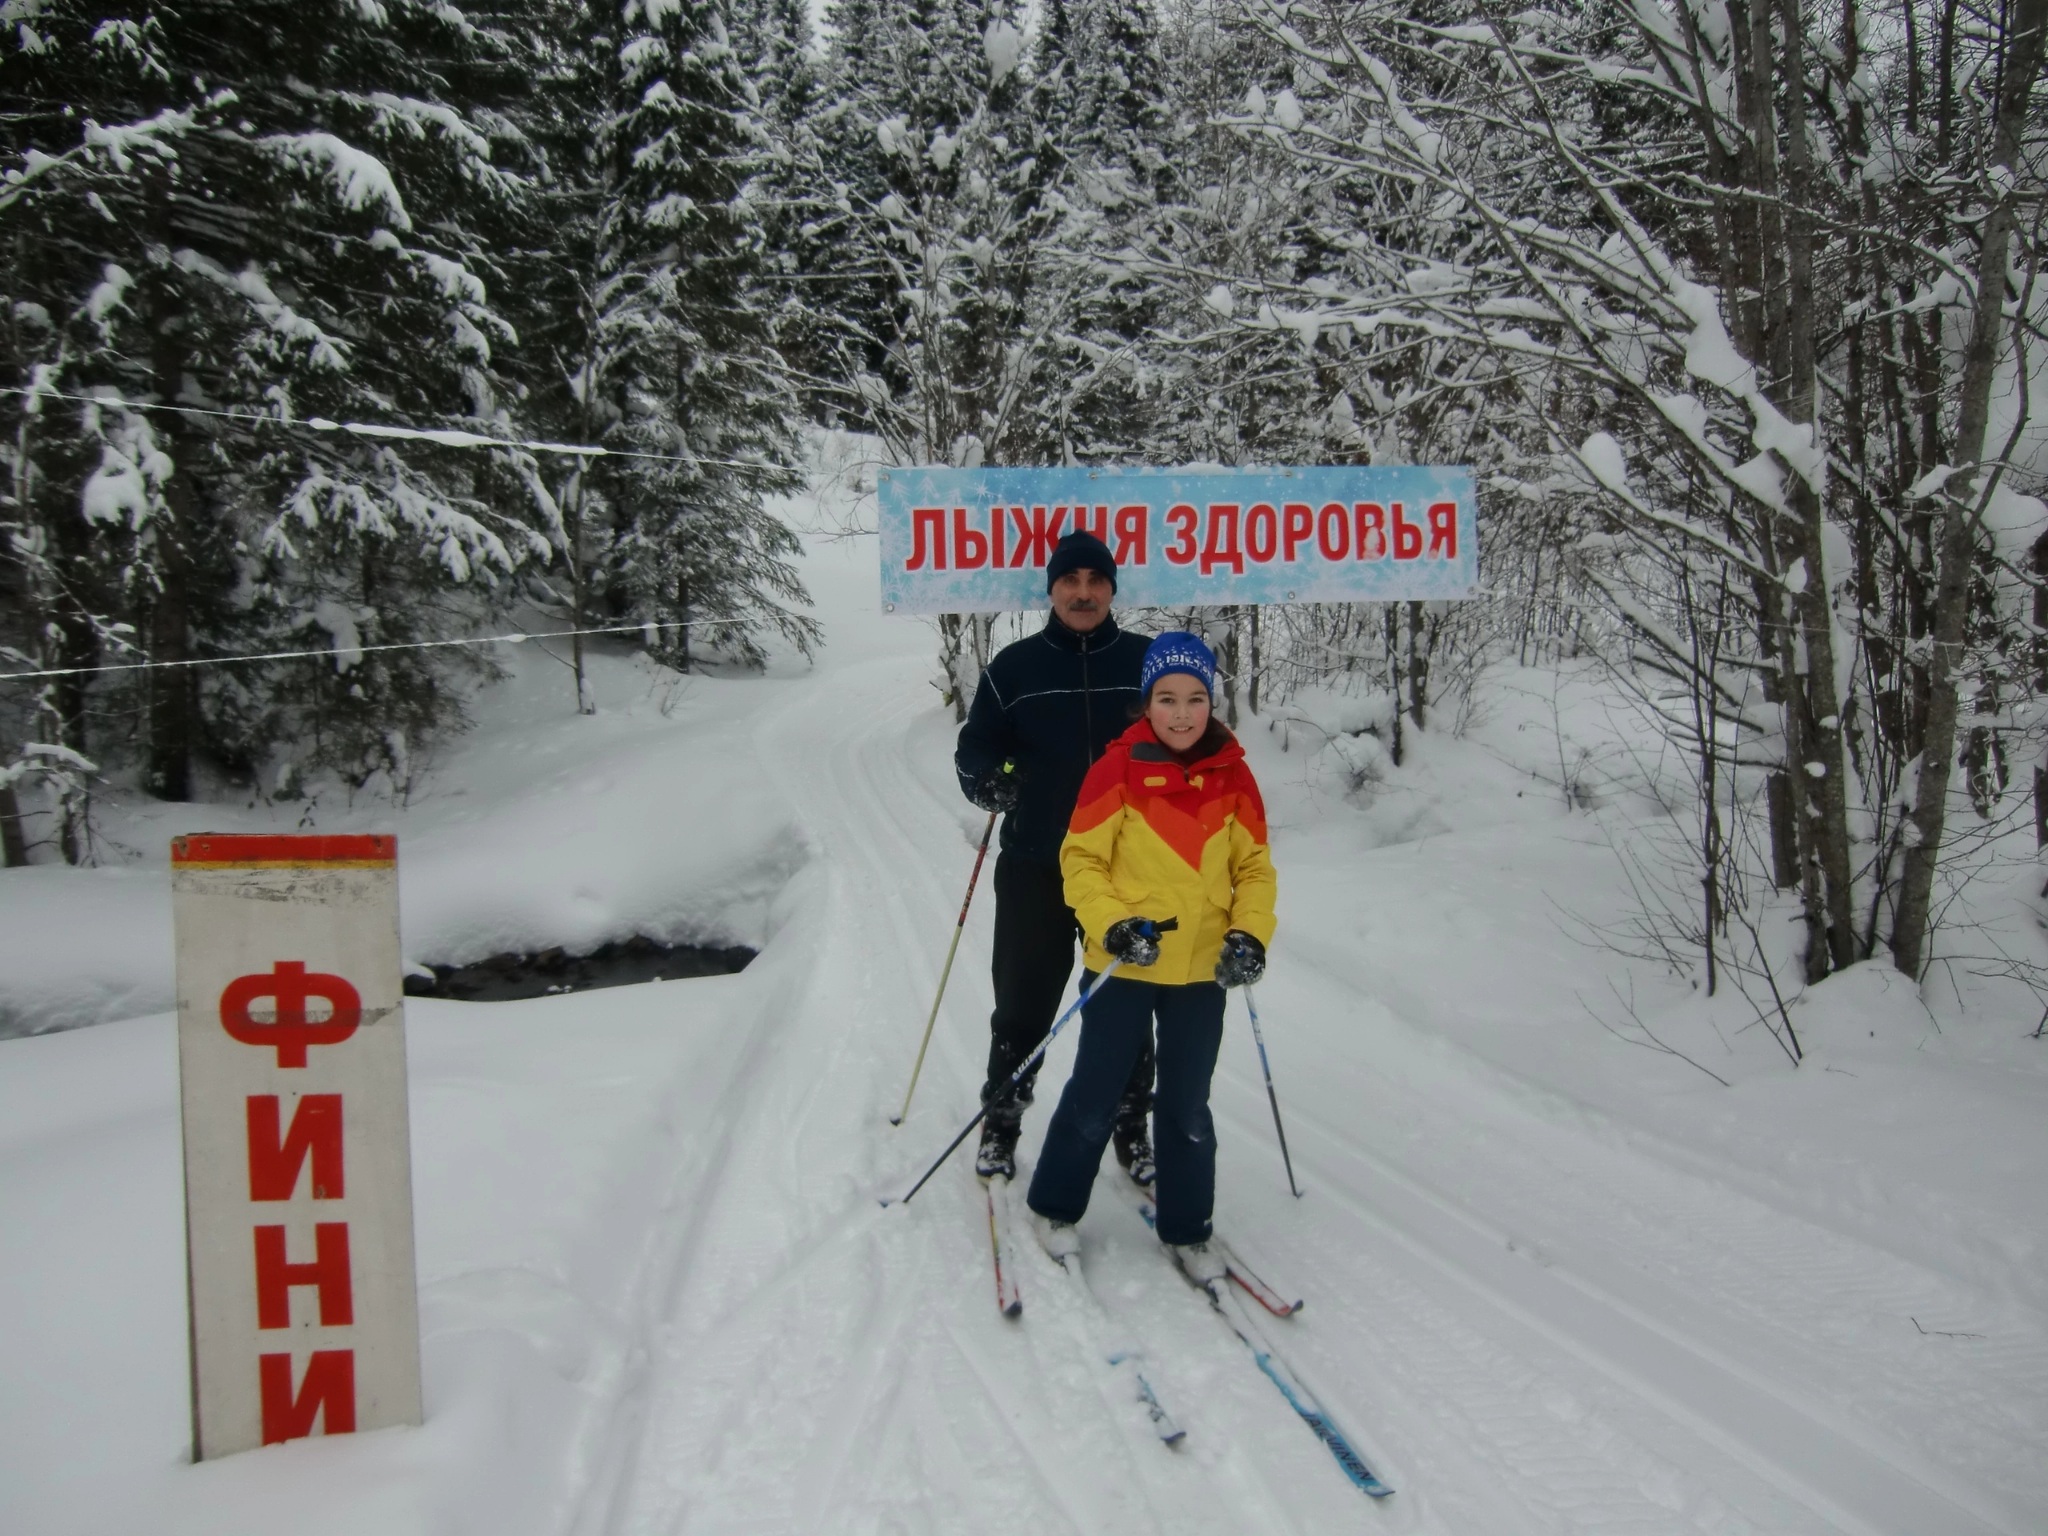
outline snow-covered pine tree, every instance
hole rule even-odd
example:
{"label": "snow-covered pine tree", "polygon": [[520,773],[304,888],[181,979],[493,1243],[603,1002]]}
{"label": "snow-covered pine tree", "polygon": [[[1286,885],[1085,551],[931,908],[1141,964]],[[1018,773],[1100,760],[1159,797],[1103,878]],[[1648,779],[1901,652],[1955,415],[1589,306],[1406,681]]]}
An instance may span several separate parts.
{"label": "snow-covered pine tree", "polygon": [[764,257],[763,286],[776,300],[771,327],[775,346],[808,416],[823,422],[834,414],[832,377],[844,330],[829,306],[830,291],[815,279],[829,263],[840,211],[825,176],[817,116],[822,104],[820,70],[807,0],[734,0],[729,15],[735,44],[758,100],[758,119],[769,140],[767,163],[754,182],[749,201],[758,212]]}
{"label": "snow-covered pine tree", "polygon": [[[533,102],[534,133],[549,155],[545,226],[523,265],[526,312],[543,361],[530,378],[529,410],[550,429],[613,452],[555,475],[546,489],[561,512],[569,615],[650,623],[651,651],[680,665],[710,651],[755,664],[770,632],[807,651],[819,637],[814,621],[793,609],[808,600],[789,558],[798,546],[767,500],[798,487],[795,404],[771,335],[775,311],[754,188],[772,160],[751,87],[716,6],[696,0],[556,4],[548,88]],[[593,708],[577,648],[579,708]]]}
{"label": "snow-covered pine tree", "polygon": [[1062,462],[1156,463],[1159,394],[1154,366],[1155,334],[1168,308],[1159,280],[1129,259],[1155,242],[1162,205],[1170,205],[1179,190],[1172,160],[1173,106],[1153,7],[1145,0],[1050,0],[1043,11],[1033,88],[1038,106],[1040,178],[1046,184],[1051,242],[1062,258],[1032,297],[1053,333],[1045,387],[1034,393],[1044,451]]}
{"label": "snow-covered pine tree", "polygon": [[855,1],[835,9],[826,133],[828,175],[844,190],[847,237],[832,277],[843,277],[838,306],[856,334],[849,405],[882,437],[899,462],[1028,462],[1029,418],[1023,395],[1042,357],[1044,335],[1028,329],[1027,302],[1042,256],[1032,240],[1041,222],[1029,110],[1033,104],[1019,73],[1024,41],[1007,0],[925,0],[893,10]]}
{"label": "snow-covered pine tree", "polygon": [[475,222],[518,197],[517,181],[496,163],[490,121],[451,103],[443,70],[487,58],[499,34],[420,0],[314,9],[273,0],[136,8],[41,0],[10,17],[8,78],[29,110],[9,117],[1,203],[11,227],[5,369],[13,386],[8,516],[30,606],[42,614],[28,652],[43,663],[180,662],[248,651],[329,645],[332,661],[237,668],[162,667],[91,689],[66,678],[39,705],[60,744],[83,750],[90,735],[118,754],[140,739],[146,785],[170,799],[191,795],[200,758],[249,771],[289,742],[301,767],[333,767],[359,783],[382,768],[400,782],[422,734],[459,718],[448,652],[361,653],[361,644],[445,636],[531,548],[518,512],[479,495],[482,456],[304,427],[308,416],[426,426],[489,424],[496,407],[492,349],[510,334],[485,294]]}
{"label": "snow-covered pine tree", "polygon": [[[1044,452],[1036,400],[1052,329],[1032,306],[1048,262],[1033,99],[1021,72],[1026,43],[1009,0],[921,0],[898,8],[844,0],[829,13],[834,31],[821,133],[846,235],[825,272],[849,337],[843,351],[848,413],[878,435],[895,463],[1030,463]],[[987,644],[987,622],[949,614],[940,618],[941,692],[963,713]]]}

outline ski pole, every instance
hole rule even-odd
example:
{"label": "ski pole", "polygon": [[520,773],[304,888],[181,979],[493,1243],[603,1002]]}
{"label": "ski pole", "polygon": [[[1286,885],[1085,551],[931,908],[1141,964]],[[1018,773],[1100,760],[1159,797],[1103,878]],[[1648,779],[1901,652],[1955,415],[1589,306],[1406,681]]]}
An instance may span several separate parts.
{"label": "ski pole", "polygon": [[945,962],[901,1110],[890,1121],[891,1126],[900,1125],[907,1114],[933,1031],[937,1014],[952,968],[973,896],[999,813],[991,811],[982,837],[955,931]]}
{"label": "ski pole", "polygon": [[1247,983],[1244,993],[1271,1108],[1291,1192],[1297,1200],[1301,1195],[1293,1173],[1269,1063],[1251,988]]}
{"label": "ski pole", "polygon": [[[1044,1056],[1053,1040],[1064,1026],[1106,980],[1120,968],[1122,960],[1113,959],[1097,977],[1094,986],[1087,989],[1056,1019],[1044,1039],[1012,1074],[999,1092],[990,1098],[954,1138],[926,1172],[897,1203],[884,1197],[881,1204],[908,1203],[988,1114],[990,1106],[1016,1087]],[[1156,933],[1178,929],[1177,919],[1169,918],[1153,926]]]}

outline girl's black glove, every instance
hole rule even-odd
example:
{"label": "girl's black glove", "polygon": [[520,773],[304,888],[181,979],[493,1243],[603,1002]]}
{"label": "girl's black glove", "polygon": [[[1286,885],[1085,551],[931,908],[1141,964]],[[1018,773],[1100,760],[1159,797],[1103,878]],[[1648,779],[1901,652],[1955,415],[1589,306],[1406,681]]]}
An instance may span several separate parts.
{"label": "girl's black glove", "polygon": [[1159,959],[1158,926],[1147,918],[1131,917],[1112,924],[1103,935],[1103,947],[1111,956],[1132,967],[1148,967]]}
{"label": "girl's black glove", "polygon": [[1214,972],[1217,983],[1225,988],[1257,982],[1265,971],[1265,947],[1258,939],[1241,930],[1232,930],[1225,935],[1222,952]]}

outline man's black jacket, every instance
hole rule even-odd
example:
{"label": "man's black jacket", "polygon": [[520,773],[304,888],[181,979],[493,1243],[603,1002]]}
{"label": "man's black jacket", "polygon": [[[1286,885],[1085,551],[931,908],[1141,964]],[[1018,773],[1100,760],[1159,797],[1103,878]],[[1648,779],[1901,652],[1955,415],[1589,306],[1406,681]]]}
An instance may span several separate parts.
{"label": "man's black jacket", "polygon": [[1055,864],[1086,771],[1131,721],[1130,707],[1139,700],[1142,663],[1150,638],[1121,630],[1110,616],[1088,634],[1075,633],[1053,616],[1039,633],[1009,645],[991,659],[978,686],[956,746],[956,768],[963,791],[972,798],[977,782],[1010,760],[1020,776],[1018,806],[1004,817],[1000,846],[1005,853],[1034,862]]}

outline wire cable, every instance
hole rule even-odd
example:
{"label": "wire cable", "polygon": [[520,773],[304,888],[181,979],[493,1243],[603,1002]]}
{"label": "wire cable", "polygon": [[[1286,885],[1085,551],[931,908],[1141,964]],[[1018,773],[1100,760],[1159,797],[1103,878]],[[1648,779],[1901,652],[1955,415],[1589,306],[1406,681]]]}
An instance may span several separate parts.
{"label": "wire cable", "polygon": [[778,475],[795,474],[793,468],[756,461],[740,461],[528,439],[501,438],[457,429],[429,429],[381,423],[340,422],[324,417],[289,418],[160,402],[131,401],[120,397],[80,395],[44,388],[0,385],[0,393],[39,399],[53,399],[131,411],[160,411],[227,420],[243,424],[339,432],[373,438],[429,442],[440,446],[512,449],[584,458],[606,457],[697,466],[725,467]]}
{"label": "wire cable", "polygon": [[289,659],[358,656],[370,653],[522,642],[589,635],[639,633],[660,629],[721,626],[747,623],[742,618],[680,621],[647,621],[639,623],[538,633],[518,631],[497,635],[467,638],[306,649],[229,656],[108,664],[88,667],[56,668],[0,673],[0,682],[32,679],[175,668],[212,666]]}

